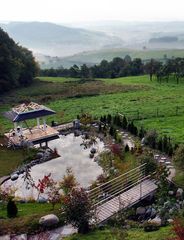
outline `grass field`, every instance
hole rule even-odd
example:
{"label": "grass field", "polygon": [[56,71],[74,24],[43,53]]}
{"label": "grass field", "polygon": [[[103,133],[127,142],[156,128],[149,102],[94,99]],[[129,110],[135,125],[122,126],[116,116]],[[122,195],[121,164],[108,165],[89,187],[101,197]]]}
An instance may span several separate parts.
{"label": "grass field", "polygon": [[[131,77],[83,82],[71,79],[61,78],[39,78],[42,80],[36,80],[32,86],[12,91],[4,96],[0,104],[0,112],[7,110],[14,104],[17,104],[26,100],[32,100],[44,104],[53,109],[58,113],[56,115],[48,118],[49,123],[52,119],[58,122],[65,122],[70,121],[82,112],[88,112],[96,116],[109,113],[114,114],[118,112],[127,114],[127,116],[145,118],[141,120],[137,120],[137,124],[140,126],[142,125],[150,129],[156,129],[162,134],[167,134],[176,142],[184,142],[183,134],[184,135],[184,81],[177,85],[174,80],[160,84],[155,80],[150,83],[148,76],[139,76],[137,77]],[[9,122],[1,116],[0,121],[2,128],[6,129],[11,128],[11,123]]]}
{"label": "grass field", "polygon": [[[143,229],[131,229],[127,231],[127,237],[121,239],[130,240],[159,240],[165,240],[169,238],[174,237],[174,235],[171,231],[171,227],[169,226],[167,227],[161,227],[159,231],[149,232],[144,232]],[[102,240],[117,240],[121,238],[116,238],[114,234],[108,229],[107,229],[100,231],[98,230],[90,233],[86,235],[75,235],[71,237],[65,238],[65,240],[91,240],[95,239]]]}
{"label": "grass field", "polygon": [[47,203],[42,204],[34,202],[35,203],[17,203],[18,212],[18,216],[15,218],[10,218],[12,219],[7,218],[6,207],[2,206],[2,203],[0,206],[0,235],[6,234],[9,232],[18,234],[16,233],[34,232],[34,231],[39,229],[40,227],[38,222],[39,222],[40,217],[44,216],[45,215],[54,213],[55,214],[60,217],[61,221],[62,218],[61,213],[60,207],[60,203],[56,205],[54,210],[52,209],[52,205]]}

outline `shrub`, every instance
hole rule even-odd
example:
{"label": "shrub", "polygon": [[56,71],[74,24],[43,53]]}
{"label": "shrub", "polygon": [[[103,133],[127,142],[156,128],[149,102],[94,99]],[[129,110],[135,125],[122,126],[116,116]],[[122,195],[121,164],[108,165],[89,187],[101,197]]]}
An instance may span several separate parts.
{"label": "shrub", "polygon": [[151,223],[147,222],[144,224],[144,231],[147,232],[155,231],[159,230],[159,225],[155,223]]}
{"label": "shrub", "polygon": [[66,221],[74,226],[78,228],[78,232],[81,233],[87,233],[89,230],[89,221],[91,218],[91,204],[89,200],[88,196],[85,190],[81,188],[75,188],[67,195],[63,198],[63,208],[65,212],[66,216]]}
{"label": "shrub", "polygon": [[129,150],[130,150],[128,145],[126,144],[125,148],[125,152],[129,152]]}
{"label": "shrub", "polygon": [[184,145],[178,145],[180,146],[176,149],[173,159],[176,164],[178,168],[184,169]]}
{"label": "shrub", "polygon": [[176,235],[176,237],[167,239],[170,240],[184,240],[184,226],[181,219],[175,219],[173,225],[173,231]]}
{"label": "shrub", "polygon": [[8,202],[7,207],[7,214],[8,218],[13,218],[17,216],[17,214],[18,210],[16,204],[15,203],[11,198]]}

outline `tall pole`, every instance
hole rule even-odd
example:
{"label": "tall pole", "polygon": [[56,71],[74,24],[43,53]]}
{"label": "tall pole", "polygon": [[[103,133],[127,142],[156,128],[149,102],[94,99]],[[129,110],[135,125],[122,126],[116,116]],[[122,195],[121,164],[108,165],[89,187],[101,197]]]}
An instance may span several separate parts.
{"label": "tall pole", "polygon": [[45,118],[43,119],[44,131],[46,131],[46,119]]}

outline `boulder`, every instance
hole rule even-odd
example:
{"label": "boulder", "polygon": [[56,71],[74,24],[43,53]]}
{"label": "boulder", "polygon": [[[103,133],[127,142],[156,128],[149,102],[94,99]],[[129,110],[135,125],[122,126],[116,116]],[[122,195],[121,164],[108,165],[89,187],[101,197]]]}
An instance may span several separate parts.
{"label": "boulder", "polygon": [[145,219],[149,219],[151,216],[152,208],[150,206],[146,211],[144,218]]}
{"label": "boulder", "polygon": [[19,175],[16,173],[15,173],[10,176],[10,177],[12,181],[14,181],[18,179]]}
{"label": "boulder", "polygon": [[17,235],[14,237],[10,239],[14,240],[27,240],[27,234],[22,234],[21,235]]}
{"label": "boulder", "polygon": [[96,149],[94,148],[93,148],[89,151],[93,154],[97,153],[96,152]]}
{"label": "boulder", "polygon": [[144,207],[138,207],[136,210],[136,215],[142,215],[146,213],[146,208]]}
{"label": "boulder", "polygon": [[59,219],[56,215],[52,214],[48,214],[50,215],[46,215],[40,218],[39,223],[41,225],[45,227],[48,227],[53,226],[59,223]]}
{"label": "boulder", "polygon": [[36,154],[37,158],[42,158],[44,154],[42,153],[44,152],[39,152]]}
{"label": "boulder", "polygon": [[0,236],[0,240],[10,240],[10,235],[3,235],[5,236]]}
{"label": "boulder", "polygon": [[176,192],[176,196],[177,198],[181,198],[183,195],[183,189],[182,188],[178,188]]}
{"label": "boulder", "polygon": [[151,215],[150,216],[151,218],[155,218],[157,213],[156,209],[154,208],[152,208]]}
{"label": "boulder", "polygon": [[37,202],[42,203],[47,203],[47,199],[43,197],[39,197],[37,200]]}
{"label": "boulder", "polygon": [[148,221],[150,223],[157,224],[155,225],[161,226],[161,222],[162,222],[160,217],[156,216],[156,217]]}
{"label": "boulder", "polygon": [[168,191],[168,195],[173,196],[174,195],[174,191]]}
{"label": "boulder", "polygon": [[173,219],[169,219],[166,221],[170,224],[171,224],[175,221]]}

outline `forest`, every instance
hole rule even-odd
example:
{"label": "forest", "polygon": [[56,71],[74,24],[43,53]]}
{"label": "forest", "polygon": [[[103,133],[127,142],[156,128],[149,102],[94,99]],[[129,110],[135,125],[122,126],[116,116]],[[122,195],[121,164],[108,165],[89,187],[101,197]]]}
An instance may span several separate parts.
{"label": "forest", "polygon": [[34,77],[38,74],[38,70],[39,68],[32,54],[32,52],[27,49],[23,47],[19,46],[19,44],[14,42],[14,40],[10,38],[6,32],[4,32],[0,27],[0,94],[13,88],[15,88],[21,86],[26,86],[32,83]]}

